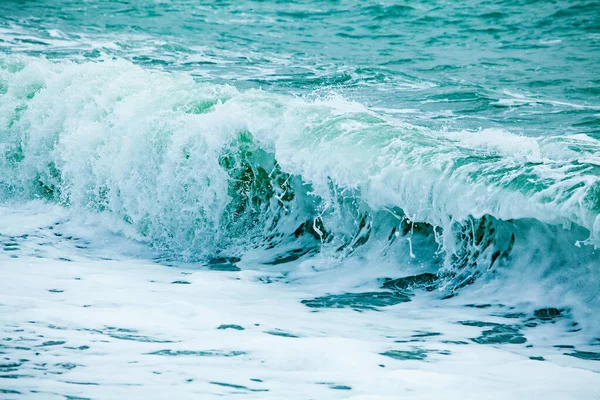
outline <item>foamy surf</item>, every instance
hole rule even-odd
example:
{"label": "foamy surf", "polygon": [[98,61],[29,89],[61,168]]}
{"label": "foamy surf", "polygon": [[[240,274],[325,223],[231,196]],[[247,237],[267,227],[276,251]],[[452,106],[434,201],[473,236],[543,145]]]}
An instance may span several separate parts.
{"label": "foamy surf", "polygon": [[[164,262],[152,263],[142,245],[126,241],[96,227],[91,229],[67,220],[64,209],[37,202],[21,209],[2,207],[2,238],[2,309],[3,333],[2,394],[8,398],[29,395],[51,398],[79,397],[112,398],[133,395],[146,398],[239,396],[253,398],[362,398],[393,399],[403,394],[419,400],[443,395],[450,398],[508,398],[516,394],[530,398],[594,398],[599,380],[589,335],[578,334],[569,310],[484,303],[494,298],[466,292],[464,298],[443,301],[426,290],[413,287],[415,297],[406,290],[394,299],[372,284],[364,265],[347,265],[347,270],[287,273],[258,266],[250,262],[237,262],[239,270],[221,269],[218,263],[176,264],[169,268]],[[363,276],[362,286],[348,281],[349,273]],[[338,296],[314,297],[332,291]]]}

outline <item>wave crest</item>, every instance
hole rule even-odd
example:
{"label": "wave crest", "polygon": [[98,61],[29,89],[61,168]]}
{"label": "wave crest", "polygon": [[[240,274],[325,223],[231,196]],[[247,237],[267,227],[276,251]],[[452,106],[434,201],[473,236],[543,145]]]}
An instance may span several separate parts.
{"label": "wave crest", "polygon": [[[241,92],[232,87],[196,81],[189,76],[148,71],[120,59],[94,63],[50,62],[40,58],[0,57],[0,190],[5,199],[47,198],[74,208],[116,215],[157,248],[189,259],[257,247],[295,246],[293,259],[317,250],[346,258],[365,247],[385,253],[397,242],[405,263],[415,258],[441,265],[439,272],[453,291],[517,254],[524,259],[542,250],[536,242],[573,247],[574,242],[597,246],[600,235],[600,142],[585,135],[526,137],[499,130],[472,132],[433,131],[380,115],[361,105],[338,97],[312,99],[288,97],[256,90]],[[576,250],[582,253],[578,264],[593,260],[592,249]],[[555,226],[572,227],[567,235]],[[553,261],[545,270],[556,268]]]}

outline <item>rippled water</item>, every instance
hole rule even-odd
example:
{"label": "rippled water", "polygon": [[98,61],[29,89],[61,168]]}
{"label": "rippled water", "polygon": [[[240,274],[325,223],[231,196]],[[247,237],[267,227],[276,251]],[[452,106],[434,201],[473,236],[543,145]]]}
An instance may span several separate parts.
{"label": "rippled water", "polygon": [[600,82],[596,69],[600,59],[600,20],[597,1],[557,2],[533,1],[471,1],[460,3],[433,1],[414,3],[344,1],[324,2],[301,1],[291,2],[199,2],[174,0],[150,2],[142,1],[4,1],[0,26],[2,51],[9,53],[24,53],[56,60],[125,58],[145,67],[189,72],[198,80],[232,84],[242,88],[257,87],[272,91],[301,94],[332,90],[372,107],[402,114],[405,120],[427,126],[460,128],[501,127],[528,135],[539,135],[584,133],[596,138],[600,136]]}
{"label": "rippled water", "polygon": [[0,396],[58,398],[140,398],[241,396],[251,398],[490,398],[598,398],[600,352],[600,255],[600,6],[597,1],[550,2],[536,1],[399,2],[326,1],[5,1],[0,3],[0,347]]}

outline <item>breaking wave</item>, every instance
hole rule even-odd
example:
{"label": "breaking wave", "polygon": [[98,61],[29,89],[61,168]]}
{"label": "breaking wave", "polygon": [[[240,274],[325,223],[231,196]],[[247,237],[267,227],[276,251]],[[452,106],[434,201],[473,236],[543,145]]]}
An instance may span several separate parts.
{"label": "breaking wave", "polygon": [[273,249],[276,255],[269,263],[282,263],[317,253],[340,259],[372,253],[400,264],[423,265],[443,279],[442,288],[451,293],[483,276],[492,275],[503,268],[524,269],[577,289],[587,303],[596,302],[599,282],[597,247],[600,243],[600,142],[585,135],[522,136],[502,130],[460,131],[433,131],[378,114],[363,105],[336,96],[303,98],[252,90],[240,91],[232,87],[197,81],[188,75],[149,71],[119,59],[100,62],[51,62],[41,58],[2,56],[0,60],[0,194],[6,202],[43,198],[76,210],[109,215],[116,231],[125,225],[137,240],[145,241],[161,252],[186,260],[239,255],[252,248]]}

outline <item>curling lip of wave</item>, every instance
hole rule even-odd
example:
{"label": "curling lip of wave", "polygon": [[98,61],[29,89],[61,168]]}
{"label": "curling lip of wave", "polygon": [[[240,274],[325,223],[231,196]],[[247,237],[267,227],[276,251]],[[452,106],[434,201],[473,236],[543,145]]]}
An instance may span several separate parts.
{"label": "curling lip of wave", "polygon": [[161,235],[196,245],[220,232],[223,214],[232,200],[231,177],[222,164],[223,151],[241,151],[235,147],[241,132],[249,132],[253,140],[249,150],[270,153],[283,173],[300,177],[319,201],[320,214],[335,207],[337,193],[332,187],[355,193],[373,210],[400,207],[410,219],[446,228],[457,221],[489,215],[502,220],[529,218],[552,224],[576,224],[590,231],[588,242],[597,246],[600,235],[600,142],[585,135],[526,137],[495,129],[473,132],[432,131],[377,114],[362,105],[336,97],[312,100],[285,96],[254,90],[240,92],[232,87],[194,81],[190,76],[147,71],[121,59],[82,63],[65,62],[55,63],[36,58],[1,56],[0,67],[1,190],[33,197],[41,186],[56,189],[62,201],[74,207],[88,207],[95,202],[97,207],[127,218],[145,236]]}

